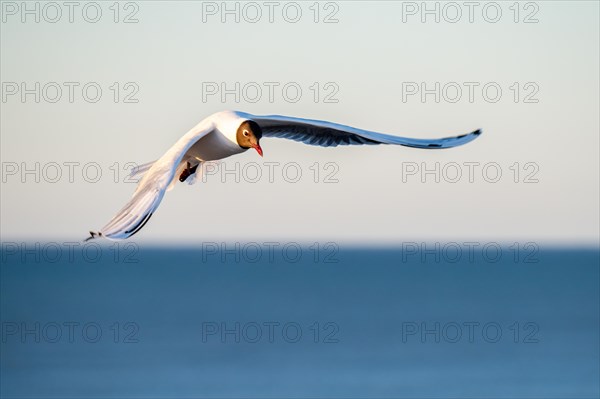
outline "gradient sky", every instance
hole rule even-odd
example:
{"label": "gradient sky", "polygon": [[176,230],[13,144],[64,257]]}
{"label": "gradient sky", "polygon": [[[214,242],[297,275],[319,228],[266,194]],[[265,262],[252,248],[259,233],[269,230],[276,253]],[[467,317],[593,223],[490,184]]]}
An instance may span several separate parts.
{"label": "gradient sky", "polygon": [[[73,24],[65,16],[57,23],[25,21],[3,9],[1,29],[1,78],[5,97],[7,84],[62,82],[96,82],[104,91],[98,103],[86,102],[77,88],[73,103],[68,102],[66,88],[59,102],[20,100],[19,94],[1,99],[1,154],[3,169],[1,196],[1,239],[79,240],[108,221],[129,198],[135,185],[124,182],[124,163],[143,163],[157,158],[191,127],[211,113],[227,108],[260,114],[281,114],[333,121],[394,134],[426,138],[458,134],[482,128],[485,134],[465,147],[442,151],[427,151],[401,147],[317,148],[279,139],[263,140],[264,159],[251,151],[226,161],[229,168],[256,162],[266,171],[265,162],[298,162],[304,177],[297,183],[289,183],[276,172],[274,181],[236,182],[230,175],[223,184],[217,175],[193,186],[181,185],[166,195],[160,209],[135,240],[139,242],[196,242],[200,240],[324,240],[372,244],[422,240],[483,240],[593,244],[599,240],[599,6],[597,2],[536,1],[537,9],[521,9],[516,24],[510,2],[501,2],[502,16],[497,24],[486,21],[477,7],[472,24],[465,14],[459,22],[420,20],[420,15],[403,15],[407,2],[336,2],[326,10],[321,2],[319,19],[336,10],[337,23],[314,23],[313,2],[299,2],[303,13],[299,23],[286,23],[278,7],[270,24],[265,14],[258,23],[220,19],[219,15],[203,15],[203,2],[136,1],[138,23],[114,23],[111,2],[101,3],[103,14],[99,23],[87,23],[76,9]],[[402,97],[405,82],[433,83],[494,82],[504,90],[498,103],[485,102],[479,88],[471,104],[465,88],[460,102]],[[297,103],[287,102],[278,89],[271,103],[264,92],[259,102],[212,96],[204,102],[202,87],[208,82],[233,83],[296,82],[304,91]],[[425,165],[472,162],[499,164],[503,174],[498,183],[486,182],[479,169],[471,183],[466,177],[455,183],[405,175],[406,167]],[[88,183],[76,167],[73,183],[64,175],[57,183],[5,173],[14,165],[74,162],[100,164],[103,175],[98,183]],[[136,103],[113,102],[110,87],[116,81],[124,94],[127,81],[137,84]],[[311,85],[337,84],[336,103],[314,102]],[[311,166],[317,162],[323,174],[326,162],[335,163],[337,183],[314,182]],[[536,103],[525,103],[522,98],[537,86]],[[122,170],[117,183],[110,167],[117,161]],[[537,183],[524,183],[525,176],[536,168]],[[515,104],[513,82],[518,82],[521,97]],[[521,22],[532,11],[539,23]],[[514,163],[519,162],[519,182],[514,182]],[[252,204],[250,211],[238,211],[241,202]],[[119,18],[135,10],[121,8]]]}

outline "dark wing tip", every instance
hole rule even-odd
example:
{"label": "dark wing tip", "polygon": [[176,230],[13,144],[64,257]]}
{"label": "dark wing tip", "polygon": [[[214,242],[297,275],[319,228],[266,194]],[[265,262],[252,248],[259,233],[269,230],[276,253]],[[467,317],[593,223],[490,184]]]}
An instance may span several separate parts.
{"label": "dark wing tip", "polygon": [[102,236],[102,234],[103,233],[99,232],[90,231],[90,237],[88,237],[82,241],[86,242],[88,241]]}
{"label": "dark wing tip", "polygon": [[465,134],[458,136],[455,137],[455,139],[459,139],[468,138],[470,142],[471,141],[478,137],[480,134],[481,136],[482,130],[480,129],[478,129],[470,133]]}
{"label": "dark wing tip", "polygon": [[468,143],[474,140],[481,135],[482,131],[480,128],[470,133],[464,134],[443,140],[445,145],[437,146],[429,145],[429,148],[451,148],[463,145]]}
{"label": "dark wing tip", "polygon": [[461,135],[454,137],[457,139],[463,138],[469,136],[479,136],[482,132],[481,128],[476,130],[470,133]]}

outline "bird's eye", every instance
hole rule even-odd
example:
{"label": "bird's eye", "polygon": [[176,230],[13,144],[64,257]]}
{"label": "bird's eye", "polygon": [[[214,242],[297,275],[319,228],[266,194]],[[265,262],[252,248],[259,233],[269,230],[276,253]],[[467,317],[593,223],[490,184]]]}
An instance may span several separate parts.
{"label": "bird's eye", "polygon": [[243,133],[244,136],[248,137],[249,136],[249,132],[246,130],[244,130]]}

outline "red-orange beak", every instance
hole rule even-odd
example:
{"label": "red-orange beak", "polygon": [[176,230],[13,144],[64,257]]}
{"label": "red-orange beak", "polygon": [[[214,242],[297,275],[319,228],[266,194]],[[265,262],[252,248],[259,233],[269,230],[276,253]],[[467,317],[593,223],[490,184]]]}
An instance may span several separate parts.
{"label": "red-orange beak", "polygon": [[263,151],[260,145],[260,144],[257,143],[257,144],[253,147],[262,158],[263,155]]}

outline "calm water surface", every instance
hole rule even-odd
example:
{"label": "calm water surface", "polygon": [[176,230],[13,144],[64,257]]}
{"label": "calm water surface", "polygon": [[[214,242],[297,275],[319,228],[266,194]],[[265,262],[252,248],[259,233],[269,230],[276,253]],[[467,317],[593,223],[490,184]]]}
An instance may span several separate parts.
{"label": "calm water surface", "polygon": [[429,398],[473,397],[590,398],[599,396],[599,250],[543,248],[529,257],[505,247],[500,258],[446,254],[413,254],[413,249],[302,248],[299,258],[290,247],[288,253],[250,247],[228,252],[208,246],[202,249],[178,248],[103,248],[97,262],[76,250],[71,260],[64,249],[59,260],[52,247],[28,253],[3,244],[0,275],[2,336],[0,385],[2,397],[120,397],[406,397]]}

